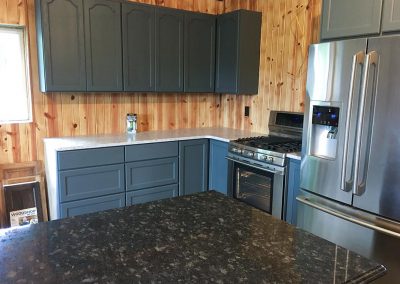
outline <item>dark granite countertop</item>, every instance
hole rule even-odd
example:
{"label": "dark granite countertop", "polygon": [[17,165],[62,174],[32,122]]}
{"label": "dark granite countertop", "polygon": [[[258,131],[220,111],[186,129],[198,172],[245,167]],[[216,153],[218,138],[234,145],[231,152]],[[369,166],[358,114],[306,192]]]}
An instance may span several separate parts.
{"label": "dark granite countertop", "polygon": [[23,228],[0,231],[0,283],[206,283],[319,283],[364,282],[383,274],[386,268],[356,254],[287,224],[249,206],[214,192],[209,192],[103,212],[28,226]]}

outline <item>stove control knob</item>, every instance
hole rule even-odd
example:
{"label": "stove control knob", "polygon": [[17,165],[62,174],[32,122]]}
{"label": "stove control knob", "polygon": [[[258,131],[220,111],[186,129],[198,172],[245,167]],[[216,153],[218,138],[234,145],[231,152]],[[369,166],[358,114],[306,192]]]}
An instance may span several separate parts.
{"label": "stove control knob", "polygon": [[240,154],[242,153],[242,150],[238,148],[233,147],[231,150],[232,152]]}
{"label": "stove control knob", "polygon": [[264,160],[268,162],[273,163],[274,159],[273,157],[266,156],[265,155]]}
{"label": "stove control knob", "polygon": [[251,157],[251,158],[254,157],[254,152],[250,151],[247,151],[246,154],[246,156]]}

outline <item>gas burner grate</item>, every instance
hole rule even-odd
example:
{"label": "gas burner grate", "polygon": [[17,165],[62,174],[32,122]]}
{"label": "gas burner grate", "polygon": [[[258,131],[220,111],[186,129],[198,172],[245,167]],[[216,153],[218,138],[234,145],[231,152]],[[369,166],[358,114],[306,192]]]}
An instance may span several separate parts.
{"label": "gas burner grate", "polygon": [[273,151],[281,153],[285,153],[300,152],[301,150],[301,140],[296,140],[292,138],[279,137],[275,136],[262,136],[258,137],[252,137],[239,139],[235,141],[236,143],[258,149]]}

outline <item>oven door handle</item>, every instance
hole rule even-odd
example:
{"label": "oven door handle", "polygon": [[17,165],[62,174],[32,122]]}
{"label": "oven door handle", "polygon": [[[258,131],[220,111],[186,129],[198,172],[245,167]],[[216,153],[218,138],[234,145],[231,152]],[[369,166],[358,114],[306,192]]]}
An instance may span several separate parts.
{"label": "oven door handle", "polygon": [[236,160],[237,159],[228,158],[230,157],[225,157],[227,160],[240,164],[251,167],[267,172],[278,175],[284,175],[284,169],[280,170],[274,170],[266,168],[249,163],[244,162]]}

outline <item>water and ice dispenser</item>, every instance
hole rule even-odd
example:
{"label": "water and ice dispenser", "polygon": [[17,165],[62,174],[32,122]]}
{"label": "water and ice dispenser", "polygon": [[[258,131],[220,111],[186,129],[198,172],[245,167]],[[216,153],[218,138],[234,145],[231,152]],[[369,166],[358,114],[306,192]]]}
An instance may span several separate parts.
{"label": "water and ice dispenser", "polygon": [[324,158],[331,159],[335,159],[337,155],[338,132],[339,120],[339,108],[330,106],[322,106],[314,105],[312,111],[311,143],[310,148],[310,154],[314,156]]}

